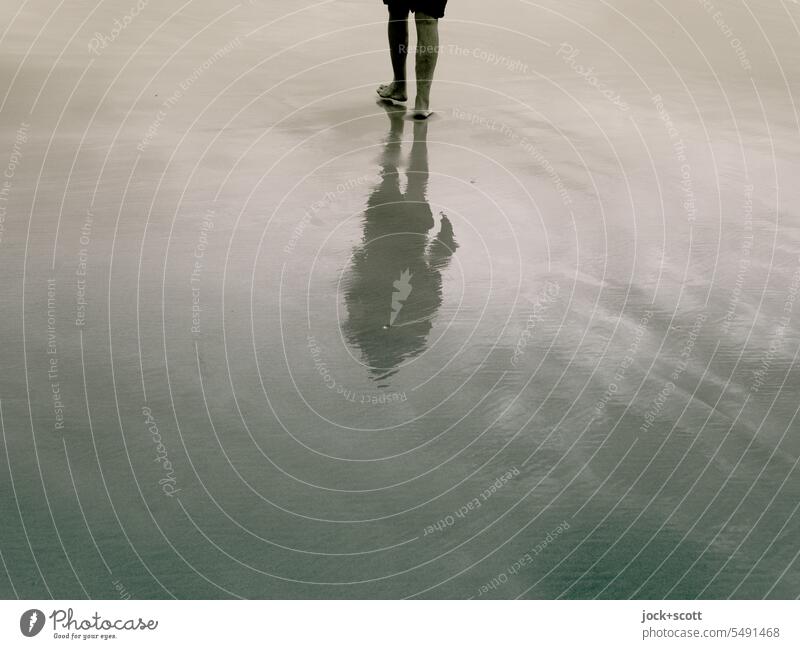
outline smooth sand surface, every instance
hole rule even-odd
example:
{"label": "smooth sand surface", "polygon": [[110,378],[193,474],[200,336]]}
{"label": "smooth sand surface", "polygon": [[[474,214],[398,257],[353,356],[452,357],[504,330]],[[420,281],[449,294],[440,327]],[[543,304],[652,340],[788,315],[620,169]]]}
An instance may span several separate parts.
{"label": "smooth sand surface", "polygon": [[12,1],[0,39],[0,297],[2,449],[0,456],[0,596],[29,598],[402,597],[473,598],[793,598],[799,595],[798,369],[800,264],[798,118],[800,7],[790,2],[717,0],[712,11],[695,1],[453,0],[441,28],[442,50],[432,97],[435,115],[422,125],[376,101],[375,88],[390,79],[383,6],[376,0],[289,3],[148,2],[133,16],[129,2],[22,3]]}

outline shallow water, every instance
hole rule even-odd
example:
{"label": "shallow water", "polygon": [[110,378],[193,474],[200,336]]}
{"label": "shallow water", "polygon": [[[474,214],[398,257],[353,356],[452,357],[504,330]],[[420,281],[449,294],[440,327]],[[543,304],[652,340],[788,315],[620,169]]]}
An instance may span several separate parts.
{"label": "shallow water", "polygon": [[441,26],[443,49],[434,90],[435,115],[425,124],[373,100],[374,87],[387,75],[383,6],[347,0],[288,9],[257,1],[223,9],[209,2],[144,8],[113,41],[107,38],[128,7],[63,6],[41,32],[42,14],[24,6],[3,35],[2,165],[12,165],[2,197],[2,411],[0,595],[25,598],[132,597],[749,598],[799,596],[797,361],[800,260],[798,221],[797,9],[793,4],[719,2],[716,20],[697,3],[501,1],[489,16],[478,0],[454,2]]}

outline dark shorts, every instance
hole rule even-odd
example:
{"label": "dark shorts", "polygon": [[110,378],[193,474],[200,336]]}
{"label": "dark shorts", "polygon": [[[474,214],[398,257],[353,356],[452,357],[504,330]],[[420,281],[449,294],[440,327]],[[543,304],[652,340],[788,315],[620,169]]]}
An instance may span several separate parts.
{"label": "dark shorts", "polygon": [[384,4],[389,5],[390,9],[397,9],[403,11],[420,12],[428,15],[434,18],[440,18],[444,17],[447,0],[383,0]]}

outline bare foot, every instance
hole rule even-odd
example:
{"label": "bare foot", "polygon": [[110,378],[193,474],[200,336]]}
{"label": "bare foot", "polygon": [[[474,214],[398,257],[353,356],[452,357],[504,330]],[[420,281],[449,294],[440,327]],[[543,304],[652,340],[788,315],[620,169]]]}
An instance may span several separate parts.
{"label": "bare foot", "polygon": [[433,112],[429,108],[429,101],[424,99],[418,95],[415,101],[415,107],[413,113],[414,119],[423,120],[427,119]]}
{"label": "bare foot", "polygon": [[377,93],[382,99],[400,102],[404,102],[407,101],[407,94],[405,84],[394,81],[388,84],[383,84],[378,87]]}

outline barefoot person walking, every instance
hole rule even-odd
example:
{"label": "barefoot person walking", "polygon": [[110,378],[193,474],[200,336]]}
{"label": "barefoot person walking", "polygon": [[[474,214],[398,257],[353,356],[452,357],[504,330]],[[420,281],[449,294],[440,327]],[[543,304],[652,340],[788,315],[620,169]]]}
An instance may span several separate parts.
{"label": "barefoot person walking", "polygon": [[389,15],[388,33],[394,79],[391,83],[381,85],[377,91],[381,99],[399,102],[407,101],[407,87],[406,66],[409,36],[408,21],[409,12],[414,12],[417,34],[416,63],[415,67],[417,86],[414,117],[425,120],[430,114],[430,92],[439,49],[438,19],[444,16],[447,0],[383,0],[388,7]]}

